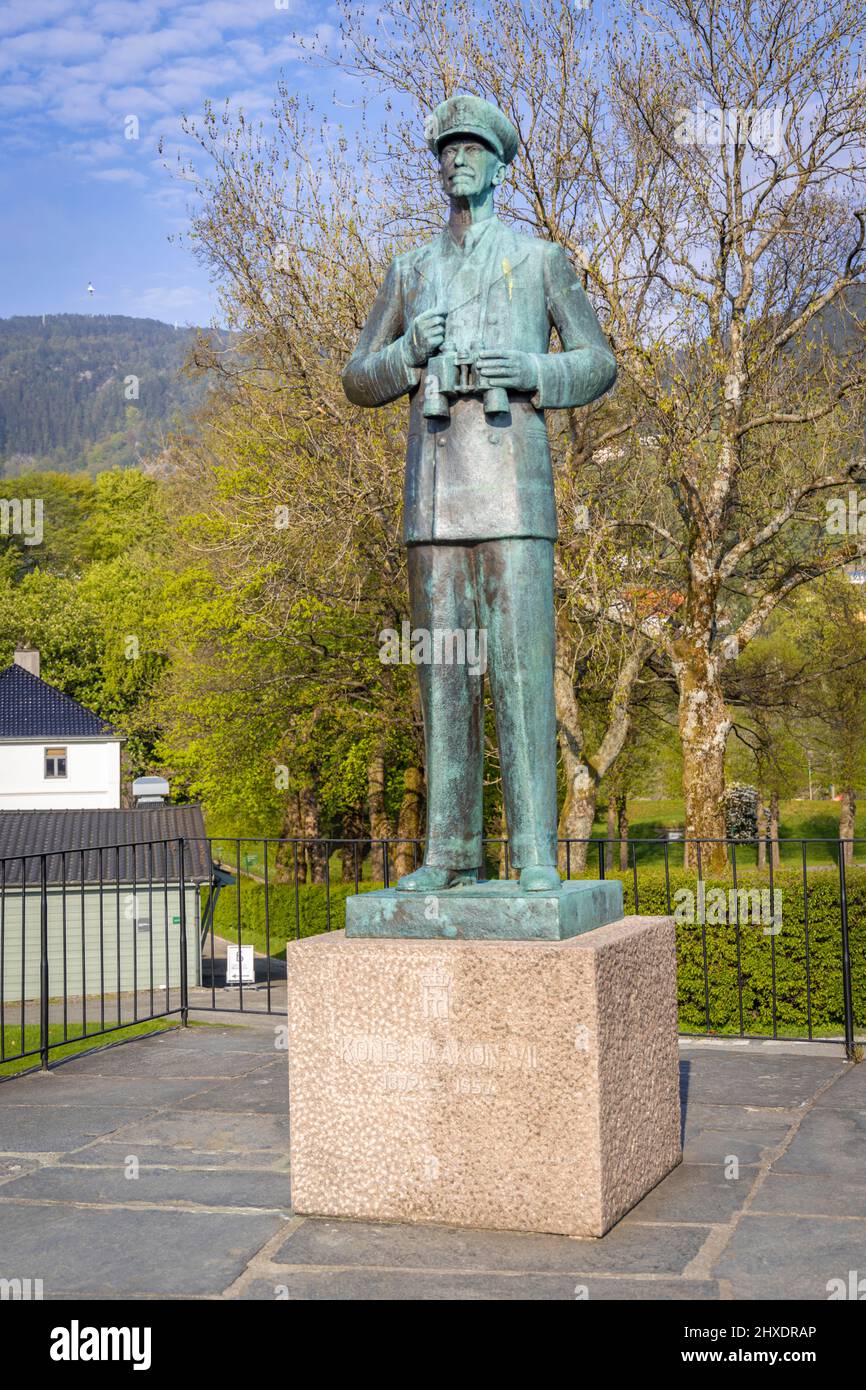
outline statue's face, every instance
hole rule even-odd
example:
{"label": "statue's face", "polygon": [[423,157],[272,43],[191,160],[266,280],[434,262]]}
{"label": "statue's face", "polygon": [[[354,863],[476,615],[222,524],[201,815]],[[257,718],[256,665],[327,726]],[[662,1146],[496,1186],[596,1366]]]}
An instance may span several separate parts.
{"label": "statue's face", "polygon": [[440,151],[440,179],[444,192],[451,198],[470,198],[482,195],[501,182],[505,174],[505,168],[496,153],[479,139],[469,136],[456,136],[443,145]]}

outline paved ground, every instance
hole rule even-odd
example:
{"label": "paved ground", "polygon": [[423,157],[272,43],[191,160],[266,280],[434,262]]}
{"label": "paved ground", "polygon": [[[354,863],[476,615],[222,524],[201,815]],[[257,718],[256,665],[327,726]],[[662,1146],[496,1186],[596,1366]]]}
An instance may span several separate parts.
{"label": "paved ground", "polygon": [[866,1066],[848,1066],[834,1050],[802,1045],[686,1046],[682,1055],[686,1161],[602,1240],[292,1218],[288,1172],[286,1053],[277,1048],[279,1018],[246,1018],[241,1025],[196,1027],[125,1044],[0,1084],[0,1278],[42,1278],[45,1298],[176,1297],[335,1299],[826,1299],[828,1280],[866,1276]]}

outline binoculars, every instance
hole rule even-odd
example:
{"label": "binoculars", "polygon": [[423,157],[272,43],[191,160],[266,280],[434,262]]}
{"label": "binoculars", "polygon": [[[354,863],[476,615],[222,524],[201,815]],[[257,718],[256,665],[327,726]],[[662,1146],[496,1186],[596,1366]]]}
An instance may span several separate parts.
{"label": "binoculars", "polygon": [[428,418],[450,418],[450,407],[451,399],[463,396],[482,395],[485,415],[492,415],[509,412],[508,394],[504,388],[488,386],[477,364],[475,353],[446,350],[429,359],[426,370],[425,397],[423,407],[423,415]]}

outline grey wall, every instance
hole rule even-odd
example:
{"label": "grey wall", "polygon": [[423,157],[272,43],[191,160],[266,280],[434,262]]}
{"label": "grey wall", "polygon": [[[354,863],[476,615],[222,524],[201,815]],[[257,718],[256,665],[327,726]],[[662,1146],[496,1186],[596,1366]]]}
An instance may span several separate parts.
{"label": "grey wall", "polygon": [[[161,882],[151,894],[126,884],[105,886],[101,909],[98,887],[81,887],[68,886],[65,896],[57,889],[48,889],[49,997],[58,998],[64,994],[64,964],[67,996],[100,994],[102,978],[106,995],[118,991],[118,938],[119,934],[120,991],[180,988],[180,889],[169,886],[167,895]],[[8,888],[0,897],[0,962],[2,966],[0,997],[5,1004],[22,999],[22,954],[24,999],[40,998],[40,896],[37,888]],[[186,888],[188,978],[190,987],[201,983],[199,892],[193,887]],[[143,929],[147,920],[151,930]]]}

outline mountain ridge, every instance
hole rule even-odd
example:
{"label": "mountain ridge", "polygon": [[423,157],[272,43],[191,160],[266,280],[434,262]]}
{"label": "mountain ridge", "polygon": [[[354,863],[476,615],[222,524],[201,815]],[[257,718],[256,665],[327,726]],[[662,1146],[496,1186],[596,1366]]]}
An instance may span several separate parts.
{"label": "mountain ridge", "polygon": [[0,319],[0,476],[10,477],[33,471],[99,472],[105,469],[139,465],[156,450],[175,417],[187,414],[202,397],[204,386],[181,373],[198,330],[193,327],[176,328],[157,319],[121,315],[47,314]]}

